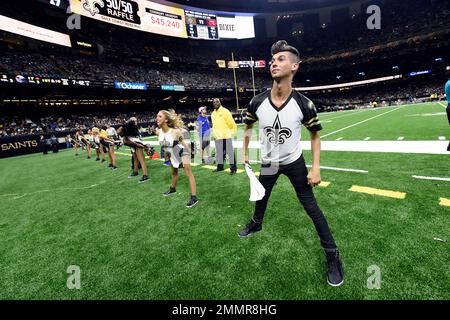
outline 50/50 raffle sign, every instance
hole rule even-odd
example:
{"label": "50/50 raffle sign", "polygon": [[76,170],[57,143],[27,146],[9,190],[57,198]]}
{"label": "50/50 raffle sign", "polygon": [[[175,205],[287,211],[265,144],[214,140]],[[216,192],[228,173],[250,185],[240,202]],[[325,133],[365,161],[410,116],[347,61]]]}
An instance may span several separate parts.
{"label": "50/50 raffle sign", "polygon": [[[74,13],[105,22],[142,31],[183,38],[201,38],[205,39],[236,38],[242,37],[231,35],[227,30],[221,37],[221,32],[218,28],[215,14],[202,13],[188,10],[188,23],[186,20],[186,11],[182,8],[155,3],[149,0],[70,0],[71,10]],[[250,38],[254,37],[253,17],[249,16],[246,19],[249,25],[241,26],[242,32],[248,35],[244,38]],[[227,22],[233,23],[232,19],[236,18],[236,25],[239,30],[239,22],[243,20],[239,16],[229,15]],[[206,18],[201,19],[193,18],[196,14]],[[209,27],[208,32],[200,32]],[[235,35],[241,34],[237,29]],[[249,35],[248,30],[252,31]],[[188,28],[191,32],[187,32]]]}

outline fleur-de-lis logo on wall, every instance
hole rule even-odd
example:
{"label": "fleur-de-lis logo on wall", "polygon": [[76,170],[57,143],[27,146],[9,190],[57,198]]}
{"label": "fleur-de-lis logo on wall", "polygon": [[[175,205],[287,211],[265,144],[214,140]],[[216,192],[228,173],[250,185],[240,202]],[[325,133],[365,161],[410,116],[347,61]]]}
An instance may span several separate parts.
{"label": "fleur-de-lis logo on wall", "polygon": [[84,0],[83,7],[86,11],[88,11],[93,17],[94,15],[99,13],[99,9],[96,6],[97,3],[102,9],[104,6],[103,0]]}
{"label": "fleur-de-lis logo on wall", "polygon": [[289,138],[292,134],[292,132],[289,128],[285,127],[282,127],[282,125],[279,119],[279,116],[277,115],[275,120],[272,126],[270,126],[264,127],[264,133],[268,138],[270,143],[275,145],[284,144],[285,140]]}

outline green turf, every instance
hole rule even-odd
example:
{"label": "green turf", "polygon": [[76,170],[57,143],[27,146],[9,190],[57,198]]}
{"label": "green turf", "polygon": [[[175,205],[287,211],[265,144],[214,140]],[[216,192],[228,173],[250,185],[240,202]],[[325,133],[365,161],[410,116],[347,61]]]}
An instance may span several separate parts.
{"label": "green turf", "polygon": [[[151,182],[140,185],[136,179],[127,179],[130,169],[130,157],[123,147],[118,158],[119,170],[112,172],[104,165],[66,151],[45,156],[38,154],[0,160],[0,200],[2,204],[0,215],[0,299],[354,299],[450,299],[449,223],[450,207],[438,205],[440,197],[450,199],[450,182],[412,179],[412,175],[449,177],[448,155],[377,153],[322,152],[321,166],[368,170],[368,173],[350,173],[322,169],[322,179],[331,183],[328,187],[315,189],[317,199],[328,220],[342,254],[346,273],[346,282],[341,288],[330,288],[325,281],[324,258],[313,225],[298,203],[291,185],[285,177],[280,178],[269,204],[263,232],[248,239],[237,238],[237,232],[250,218],[254,205],[248,201],[249,187],[245,172],[232,177],[224,173],[215,174],[201,166],[194,167],[200,203],[192,209],[185,208],[190,193],[186,177],[181,172],[177,195],[167,198],[160,195],[169,187],[170,171],[159,161],[148,161]],[[450,137],[443,107],[435,103],[319,114],[324,130],[320,132],[324,140],[361,140],[370,136],[372,140],[395,140],[401,135],[407,140],[437,140],[438,136]],[[406,198],[402,200],[350,192],[352,185],[406,192]],[[81,290],[69,290],[66,285],[68,275],[66,271],[71,264],[81,267]],[[373,265],[380,267],[382,281],[380,290],[367,289],[368,268]],[[259,160],[258,151],[251,148],[251,159]],[[240,125],[236,137],[241,141],[244,127]],[[306,162],[311,163],[311,153],[305,151]],[[251,139],[257,140],[258,132],[255,128]],[[308,134],[304,129],[302,136],[308,139]]]}
{"label": "green turf", "polygon": [[[439,136],[444,136],[448,141],[450,137],[450,131],[444,107],[436,102],[426,103],[380,108],[362,109],[342,112],[320,113],[318,115],[324,129],[320,133],[324,140],[335,140],[339,138],[343,140],[363,140],[368,137],[372,140],[396,140],[400,137],[404,137],[404,141],[413,140],[438,140]],[[235,139],[242,140],[244,133],[244,125],[239,124]],[[256,124],[252,134],[252,140],[257,140],[259,131]],[[306,128],[302,127],[302,137],[310,137]],[[193,139],[196,135],[192,132],[191,136]],[[149,139],[156,140],[156,136]]]}
{"label": "green turf", "polygon": [[[445,136],[449,139],[450,133],[444,107],[436,103],[423,103],[425,104],[409,105],[379,109],[370,109],[362,111],[359,110],[347,113],[341,117],[334,118],[324,114],[319,116],[323,123],[324,130],[320,134],[324,136],[324,140],[334,140],[341,137],[345,140],[362,140],[369,136],[373,140],[397,140],[397,138],[403,136],[405,140],[438,140],[438,136]],[[349,128],[333,134],[329,134],[347,127]],[[354,125],[362,121],[367,121],[360,124]]]}
{"label": "green turf", "polygon": [[[161,195],[170,183],[169,170],[159,161],[148,161],[151,182],[139,185],[136,179],[128,179],[130,156],[119,155],[118,171],[112,172],[104,165],[66,151],[45,156],[38,154],[0,160],[0,199],[2,206],[0,217],[0,299],[364,299],[450,299],[449,223],[450,207],[439,206],[439,197],[450,198],[450,182],[414,180],[411,175],[448,176],[448,156],[336,152],[323,152],[321,165],[369,170],[367,174],[322,170],[322,179],[332,183],[326,188],[315,188],[316,197],[327,218],[341,251],[346,273],[346,282],[342,287],[332,288],[326,284],[324,258],[312,223],[302,209],[288,180],[281,176],[269,203],[263,232],[248,239],[237,238],[237,230],[249,220],[254,205],[248,201],[249,187],[245,172],[232,177],[224,173],[215,174],[200,166],[194,167],[200,203],[192,209],[185,208],[189,194],[187,180],[182,172],[176,196],[166,198]],[[358,185],[407,192],[404,200],[361,194],[347,191],[353,185]],[[81,290],[69,290],[66,286],[68,265],[78,265],[81,269]],[[382,281],[380,290],[369,290],[366,285],[368,277],[367,268],[372,265],[380,266]],[[310,152],[305,152],[306,160],[310,164]],[[442,238],[448,242],[435,241],[434,237]]]}

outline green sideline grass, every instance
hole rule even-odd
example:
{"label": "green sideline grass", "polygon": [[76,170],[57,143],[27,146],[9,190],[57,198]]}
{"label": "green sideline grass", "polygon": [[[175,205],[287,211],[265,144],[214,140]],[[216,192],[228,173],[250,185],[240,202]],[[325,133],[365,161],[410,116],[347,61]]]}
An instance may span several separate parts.
{"label": "green sideline grass", "polygon": [[[103,164],[85,158],[85,154],[76,158],[70,150],[55,154],[36,154],[0,160],[0,233],[0,299],[450,299],[449,243],[450,239],[450,207],[439,206],[439,197],[450,198],[450,182],[415,180],[410,175],[448,176],[448,156],[337,152],[323,152],[321,165],[368,170],[367,174],[322,170],[322,179],[332,183],[327,187],[314,189],[317,199],[328,220],[341,251],[347,279],[342,287],[332,288],[326,284],[324,257],[312,223],[298,203],[291,185],[285,177],[280,178],[268,206],[263,232],[246,239],[237,238],[237,232],[250,218],[254,205],[248,201],[249,187],[245,172],[232,177],[224,173],[215,174],[200,165],[194,168],[200,202],[192,209],[185,208],[190,193],[186,177],[181,172],[177,195],[168,198],[161,196],[170,184],[169,169],[159,161],[148,161],[151,181],[140,185],[136,179],[127,179],[130,169],[130,157],[123,155],[118,156],[118,171],[112,172]],[[351,185],[356,185],[406,192],[407,196],[402,200],[349,192]],[[78,265],[81,269],[81,290],[69,290],[66,286],[68,265]],[[381,289],[373,290],[367,289],[368,269],[372,264],[381,268]],[[307,163],[311,161],[311,153],[305,152]],[[448,242],[436,241],[435,236]]]}
{"label": "green sideline grass", "polygon": [[[444,136],[448,141],[450,138],[450,132],[444,106],[435,102],[407,105],[381,108],[363,109],[340,112],[320,113],[318,115],[324,129],[320,133],[324,140],[335,140],[340,137],[343,140],[363,140],[368,137],[372,140],[396,140],[400,137],[404,137],[404,141],[427,140],[438,140],[439,136]],[[242,140],[244,132],[244,125],[239,124],[237,133],[234,139]],[[255,130],[253,130],[252,139],[257,141],[258,135],[257,124]],[[308,130],[302,127],[302,137],[309,137]],[[193,139],[196,135],[192,132],[191,136]],[[156,137],[152,137],[148,140],[156,140]],[[348,128],[335,133],[334,132],[344,128]]]}

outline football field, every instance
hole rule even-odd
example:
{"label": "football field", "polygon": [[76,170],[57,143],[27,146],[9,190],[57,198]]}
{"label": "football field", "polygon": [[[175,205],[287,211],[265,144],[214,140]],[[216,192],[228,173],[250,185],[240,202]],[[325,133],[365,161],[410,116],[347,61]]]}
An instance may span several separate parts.
{"label": "football field", "polygon": [[[147,160],[150,182],[138,184],[138,178],[128,179],[131,158],[128,149],[123,146],[118,155],[118,170],[110,171],[106,164],[87,159],[84,150],[77,158],[71,149],[49,155],[35,154],[0,160],[0,299],[238,299],[450,299],[450,152],[446,152],[450,131],[443,105],[436,103],[422,104],[318,114],[323,126],[321,133],[323,144],[345,141],[383,141],[400,143],[398,152],[321,151],[322,185],[314,189],[316,198],[327,219],[340,250],[345,272],[345,283],[336,289],[327,285],[325,260],[314,226],[299,203],[288,179],[282,175],[274,188],[265,216],[263,231],[245,239],[238,238],[237,233],[250,219],[255,204],[249,201],[249,181],[244,171],[230,177],[227,172],[213,173],[211,167],[194,163],[193,170],[197,183],[199,203],[191,209],[185,207],[189,197],[189,184],[181,171],[176,196],[162,197],[170,183],[170,170],[158,160]],[[443,154],[412,153],[401,150],[402,142],[439,143]],[[80,289],[68,289],[69,265],[80,269]],[[304,149],[306,163],[311,165],[311,151]],[[239,126],[236,143],[242,140],[243,127]],[[251,160],[258,161],[259,154],[255,148]],[[309,141],[308,131],[302,132],[303,140]],[[257,141],[258,132],[254,129],[253,140]],[[256,162],[253,170],[260,171]],[[240,148],[237,158],[241,164]]]}

